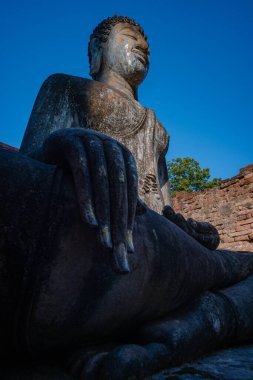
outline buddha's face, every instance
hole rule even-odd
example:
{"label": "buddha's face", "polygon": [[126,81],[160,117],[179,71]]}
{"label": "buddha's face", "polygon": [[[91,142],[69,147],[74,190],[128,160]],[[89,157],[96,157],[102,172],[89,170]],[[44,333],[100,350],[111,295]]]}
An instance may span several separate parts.
{"label": "buddha's face", "polygon": [[139,31],[138,28],[127,23],[117,23],[112,29],[108,39],[103,48],[103,64],[107,66],[111,70],[123,77],[130,85],[138,85],[144,80],[147,74],[149,66],[149,46],[146,40]]}

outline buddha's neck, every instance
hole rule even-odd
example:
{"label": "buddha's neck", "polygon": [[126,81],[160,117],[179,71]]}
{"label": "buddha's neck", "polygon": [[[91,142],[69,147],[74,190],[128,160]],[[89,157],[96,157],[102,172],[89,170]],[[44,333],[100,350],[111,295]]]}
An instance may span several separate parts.
{"label": "buddha's neck", "polygon": [[112,87],[113,87],[128,96],[135,99],[136,100],[138,100],[138,93],[137,88],[132,87],[123,77],[116,73],[111,70],[104,70],[96,76],[96,80],[103,83],[107,84]]}

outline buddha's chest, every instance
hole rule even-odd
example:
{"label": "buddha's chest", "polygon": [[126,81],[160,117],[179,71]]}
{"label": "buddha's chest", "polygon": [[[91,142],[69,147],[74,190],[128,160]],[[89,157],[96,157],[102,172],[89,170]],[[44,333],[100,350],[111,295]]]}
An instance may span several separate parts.
{"label": "buddha's chest", "polygon": [[[83,112],[84,125],[91,129],[98,131],[111,137],[125,145],[132,153],[136,161],[139,179],[139,196],[147,203],[149,207],[161,213],[163,205],[158,172],[158,164],[161,154],[167,150],[168,140],[168,135],[166,131],[156,119],[154,112],[140,105],[137,101],[121,95],[116,91],[110,88],[97,83],[91,82],[91,85],[87,86],[81,97],[81,105]],[[156,208],[155,204],[159,204]]]}
{"label": "buddha's chest", "polygon": [[118,140],[135,134],[143,125],[145,121],[147,113],[147,110],[136,101],[120,94],[109,87],[97,83],[92,82],[92,85],[86,87],[83,92],[81,99],[81,106],[84,111],[83,116],[85,120],[85,125],[89,128],[93,129],[110,136]]}
{"label": "buddha's chest", "polygon": [[82,111],[81,113],[84,120],[84,125],[91,129],[101,132],[123,143],[132,153],[137,161],[144,160],[145,152],[155,156],[167,147],[168,140],[168,136],[166,131],[156,119],[153,111],[147,109],[138,102],[125,96],[113,89],[100,83],[89,81],[83,88],[79,100]]}

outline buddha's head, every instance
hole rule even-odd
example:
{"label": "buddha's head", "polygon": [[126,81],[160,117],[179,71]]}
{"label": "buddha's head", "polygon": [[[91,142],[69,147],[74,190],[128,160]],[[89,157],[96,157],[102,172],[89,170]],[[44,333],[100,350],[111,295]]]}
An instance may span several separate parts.
{"label": "buddha's head", "polygon": [[149,46],[147,42],[147,39],[141,26],[132,19],[121,16],[113,16],[103,21],[96,27],[91,35],[88,50],[90,69],[90,74],[93,79],[97,79],[103,70],[110,70],[124,78],[131,86],[137,87],[145,78],[147,74],[149,66]]}

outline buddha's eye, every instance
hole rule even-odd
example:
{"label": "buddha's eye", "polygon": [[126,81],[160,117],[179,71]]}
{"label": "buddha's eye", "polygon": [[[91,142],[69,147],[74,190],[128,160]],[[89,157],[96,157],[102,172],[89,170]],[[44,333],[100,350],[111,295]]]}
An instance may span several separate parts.
{"label": "buddha's eye", "polygon": [[137,39],[134,35],[128,34],[122,34],[124,35],[136,41],[137,41]]}

